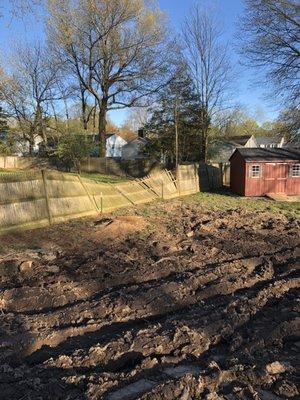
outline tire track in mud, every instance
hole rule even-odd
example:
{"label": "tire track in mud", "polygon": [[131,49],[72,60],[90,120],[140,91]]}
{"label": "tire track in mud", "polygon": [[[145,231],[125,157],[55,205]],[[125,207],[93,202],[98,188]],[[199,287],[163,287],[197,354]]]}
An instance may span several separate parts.
{"label": "tire track in mud", "polygon": [[[50,313],[28,316],[20,315],[18,320],[23,321],[23,325],[30,324],[32,336],[31,340],[35,347],[23,343],[23,347],[27,347],[26,353],[34,351],[43,344],[43,340],[35,340],[34,330],[59,329],[57,333],[51,333],[50,337],[44,339],[46,344],[51,345],[51,341],[56,345],[73,331],[80,333],[90,321],[90,325],[86,330],[91,330],[116,322],[145,318],[151,316],[169,313],[189,306],[200,300],[210,297],[234,292],[234,291],[245,287],[249,287],[259,281],[271,279],[274,271],[268,260],[253,258],[242,262],[235,262],[222,265],[209,273],[199,270],[195,274],[188,273],[164,282],[147,283],[143,285],[129,287],[105,295],[99,300],[86,301],[81,304]],[[229,279],[224,275],[229,275]]]}
{"label": "tire track in mud", "polygon": [[[105,275],[108,261],[102,263],[99,254],[80,258],[74,270],[69,271],[72,261],[62,258],[59,264],[60,272],[53,276],[45,276],[41,283],[36,277],[25,280],[25,286],[18,281],[3,284],[0,338],[0,399],[89,399],[117,400],[150,399],[260,399],[259,390],[279,396],[283,393],[297,394],[294,386],[297,381],[297,336],[300,330],[299,309],[299,254],[294,245],[295,239],[286,237],[283,247],[271,248],[260,256],[246,257],[240,254],[221,254],[215,263],[210,255],[206,260],[198,257],[203,246],[196,237],[190,250],[187,246],[173,253],[177,263],[167,260],[153,263],[146,250],[139,263],[130,264],[121,256],[109,275]],[[278,360],[285,372],[272,375],[266,371],[266,365]],[[153,269],[145,276],[145,267]],[[44,271],[41,264],[38,271]]]}
{"label": "tire track in mud", "polygon": [[[260,263],[262,259],[258,257],[237,258],[225,259],[219,262],[200,263],[182,272],[171,271],[167,275],[153,278],[145,275],[136,278],[133,284],[131,279],[125,279],[116,275],[110,280],[103,282],[94,282],[97,276],[92,279],[80,281],[74,280],[67,276],[63,275],[58,276],[59,283],[45,284],[41,287],[32,286],[26,286],[4,290],[0,297],[0,301],[2,306],[2,310],[12,312],[23,314],[37,314],[57,309],[56,310],[86,301],[94,300],[112,291],[131,287],[137,284],[152,284],[158,286],[164,283],[175,281],[181,281],[191,274],[201,271],[203,274],[208,273],[207,281],[213,280],[214,275],[217,279],[221,279],[225,272],[229,272],[231,265],[234,269],[234,264],[240,262],[242,266],[248,263]],[[264,254],[264,259],[282,254],[288,254],[294,250],[284,248],[268,254]],[[163,275],[160,269],[157,274]]]}

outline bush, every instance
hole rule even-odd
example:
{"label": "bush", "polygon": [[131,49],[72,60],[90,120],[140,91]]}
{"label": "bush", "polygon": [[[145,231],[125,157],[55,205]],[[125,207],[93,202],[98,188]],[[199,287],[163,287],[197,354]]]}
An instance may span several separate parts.
{"label": "bush", "polygon": [[95,147],[95,145],[92,140],[85,134],[80,134],[77,133],[73,134],[66,134],[61,138],[55,151],[54,150],[54,155],[59,158],[59,159],[66,168],[70,168],[72,165],[78,173],[81,174],[81,164],[84,159],[88,157]]}
{"label": "bush", "polygon": [[4,156],[11,155],[12,153],[11,148],[4,142],[0,140],[0,155],[6,155]]}

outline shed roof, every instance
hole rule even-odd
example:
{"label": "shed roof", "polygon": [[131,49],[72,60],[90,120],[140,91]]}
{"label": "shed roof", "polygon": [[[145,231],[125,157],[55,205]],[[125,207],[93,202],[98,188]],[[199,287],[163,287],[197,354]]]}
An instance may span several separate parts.
{"label": "shed roof", "polygon": [[300,150],[292,148],[237,148],[230,158],[231,159],[236,152],[239,152],[242,157],[247,161],[270,161],[295,160],[300,162]]}

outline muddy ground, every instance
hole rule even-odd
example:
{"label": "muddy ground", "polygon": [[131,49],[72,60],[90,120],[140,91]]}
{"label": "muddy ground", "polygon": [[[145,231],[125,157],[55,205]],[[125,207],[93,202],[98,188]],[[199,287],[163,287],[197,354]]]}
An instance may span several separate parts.
{"label": "muddy ground", "polygon": [[[299,298],[299,220],[295,217],[267,211],[248,210],[241,207],[224,211],[176,201],[132,210],[126,215],[98,218],[0,239],[4,249],[0,262],[0,319],[0,399],[108,399],[112,400],[151,399],[256,399],[270,400],[299,398],[300,337]],[[12,240],[19,247],[14,251]]]}

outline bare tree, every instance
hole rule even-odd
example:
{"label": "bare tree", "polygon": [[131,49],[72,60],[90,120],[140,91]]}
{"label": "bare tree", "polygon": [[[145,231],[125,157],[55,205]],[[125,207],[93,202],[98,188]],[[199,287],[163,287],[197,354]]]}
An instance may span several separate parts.
{"label": "bare tree", "polygon": [[47,145],[47,131],[46,120],[49,114],[48,109],[53,110],[55,101],[60,101],[68,94],[61,82],[61,76],[62,66],[60,62],[52,57],[48,49],[39,44],[29,46],[16,48],[9,70],[9,73],[3,74],[0,80],[0,97],[6,105],[10,116],[14,118],[23,137],[29,144],[30,153],[32,153],[35,139],[39,136]]}
{"label": "bare tree", "polygon": [[300,5],[298,0],[245,0],[246,6],[245,14],[242,18],[240,25],[239,36],[240,52],[244,58],[248,66],[255,67],[263,73],[263,82],[265,86],[272,84],[272,88],[275,88],[275,94],[281,97],[283,102],[290,101],[293,107],[299,106],[300,94]]}
{"label": "bare tree", "polygon": [[140,108],[135,108],[131,109],[126,119],[125,124],[129,126],[130,127],[132,131],[138,131],[138,129],[143,128],[146,124],[148,122],[149,116],[149,111],[147,107],[138,107]]}
{"label": "bare tree", "polygon": [[81,88],[93,96],[97,104],[99,115],[99,122],[100,148],[103,155],[106,131],[107,111],[141,105],[142,99],[152,94],[165,84],[169,78],[172,67],[168,65],[165,41],[166,30],[163,17],[159,9],[147,7],[143,0],[86,0],[76,1],[49,0],[49,13],[48,30],[50,39],[59,50],[60,57],[68,63],[71,72],[78,78]]}
{"label": "bare tree", "polygon": [[[36,14],[37,10],[43,6],[45,2],[45,0],[8,0],[6,5],[5,6],[5,11],[13,17],[18,18],[23,18],[25,14],[26,15],[31,14]],[[3,7],[0,1],[0,19],[5,13],[3,12],[4,6]]]}
{"label": "bare tree", "polygon": [[186,60],[190,74],[194,82],[200,105],[199,116],[199,124],[201,132],[201,157],[205,162],[207,155],[207,151],[208,137],[212,121],[215,115],[225,106],[228,96],[231,81],[230,66],[228,59],[227,47],[222,44],[222,33],[218,26],[220,26],[213,12],[209,10],[205,10],[197,4],[191,10],[183,25],[183,40],[186,48],[185,50]]}
{"label": "bare tree", "polygon": [[288,144],[295,145],[299,147],[300,143],[300,112],[299,108],[293,108],[282,111],[279,115],[277,121],[277,132],[284,136]]}

